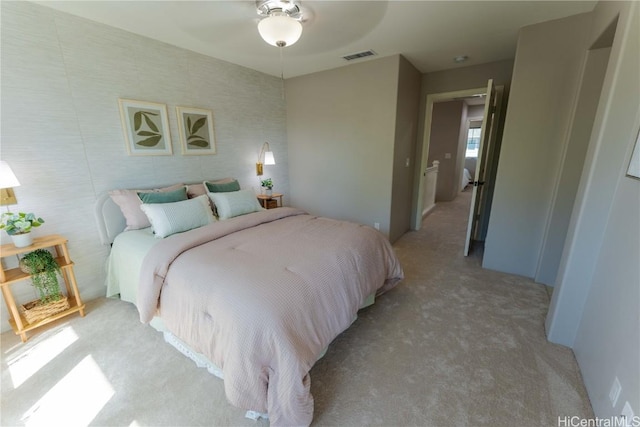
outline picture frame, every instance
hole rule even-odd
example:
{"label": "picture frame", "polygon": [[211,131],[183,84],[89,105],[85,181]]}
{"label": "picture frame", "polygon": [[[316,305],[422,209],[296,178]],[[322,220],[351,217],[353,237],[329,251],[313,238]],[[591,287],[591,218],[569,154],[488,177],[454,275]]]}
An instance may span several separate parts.
{"label": "picture frame", "polygon": [[178,121],[178,127],[182,148],[182,155],[216,155],[216,146],[213,121],[213,115],[212,111],[204,109],[189,107],[177,106],[176,109]]}
{"label": "picture frame", "polygon": [[167,108],[165,104],[127,99],[119,98],[119,106],[127,151],[130,156],[161,155],[173,155],[168,118]]}
{"label": "picture frame", "polygon": [[640,179],[640,129],[638,129],[633,151],[628,167],[626,175],[636,179]]}

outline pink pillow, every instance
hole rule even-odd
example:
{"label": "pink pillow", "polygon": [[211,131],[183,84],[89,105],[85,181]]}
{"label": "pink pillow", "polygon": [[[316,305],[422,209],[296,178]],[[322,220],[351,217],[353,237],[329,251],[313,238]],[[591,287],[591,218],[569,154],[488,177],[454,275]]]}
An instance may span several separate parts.
{"label": "pink pillow", "polygon": [[115,190],[109,191],[109,194],[112,199],[120,208],[127,224],[125,231],[130,230],[134,230],[152,226],[151,225],[147,217],[141,209],[140,207],[142,202],[138,196],[137,192],[163,192],[174,191],[184,187],[184,184],[178,184],[167,187],[156,189],[131,190],[127,189],[121,190]]}
{"label": "pink pillow", "polygon": [[[207,190],[204,185],[204,183],[197,184],[187,185],[187,194],[188,198],[194,198],[203,195],[207,194]],[[213,181],[207,181],[216,184],[222,184],[232,182],[234,181],[234,178],[226,178]]]}
{"label": "pink pillow", "polygon": [[201,184],[195,184],[187,185],[187,196],[189,199],[197,197],[206,194],[206,191],[204,187],[204,184],[200,183]]}

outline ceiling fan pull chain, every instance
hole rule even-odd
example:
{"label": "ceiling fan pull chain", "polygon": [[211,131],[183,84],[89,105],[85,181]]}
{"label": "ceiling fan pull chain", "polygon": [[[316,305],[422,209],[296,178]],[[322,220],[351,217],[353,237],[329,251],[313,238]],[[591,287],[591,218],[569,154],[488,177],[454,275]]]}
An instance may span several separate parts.
{"label": "ceiling fan pull chain", "polygon": [[282,87],[281,89],[282,95],[282,99],[285,100],[285,93],[284,74],[283,54],[283,47],[285,46],[279,46],[280,55],[281,75],[281,83]]}

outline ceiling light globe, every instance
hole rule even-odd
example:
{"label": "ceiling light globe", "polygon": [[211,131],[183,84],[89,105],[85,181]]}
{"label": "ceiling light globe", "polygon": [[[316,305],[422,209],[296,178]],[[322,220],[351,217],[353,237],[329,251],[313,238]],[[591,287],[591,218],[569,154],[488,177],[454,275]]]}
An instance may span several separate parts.
{"label": "ceiling light globe", "polygon": [[271,45],[280,47],[292,45],[298,41],[302,33],[302,27],[301,23],[285,14],[280,15],[272,14],[272,15],[261,20],[258,24],[258,30],[262,38]]}

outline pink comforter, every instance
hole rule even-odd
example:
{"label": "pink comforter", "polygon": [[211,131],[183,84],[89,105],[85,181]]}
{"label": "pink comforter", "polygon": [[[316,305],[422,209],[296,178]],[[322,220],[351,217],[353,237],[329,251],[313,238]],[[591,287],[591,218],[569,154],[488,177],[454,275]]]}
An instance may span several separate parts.
{"label": "pink comforter", "polygon": [[141,272],[138,306],[141,321],[149,322],[158,310],[168,329],[195,349],[205,355],[223,371],[225,391],[230,402],[238,407],[268,413],[272,425],[309,425],[313,417],[313,399],[310,393],[310,369],[321,353],[335,337],[348,328],[368,295],[390,289],[403,278],[403,272],[390,244],[383,235],[373,229],[352,223],[311,216],[292,208],[281,208],[242,216],[169,237],[156,244],[145,258]]}

